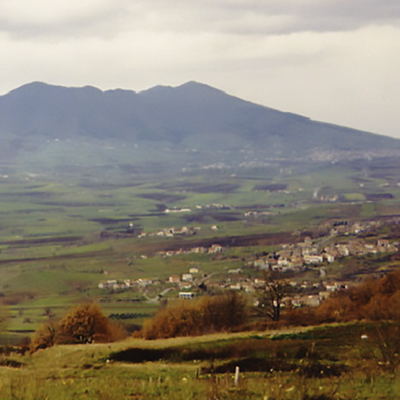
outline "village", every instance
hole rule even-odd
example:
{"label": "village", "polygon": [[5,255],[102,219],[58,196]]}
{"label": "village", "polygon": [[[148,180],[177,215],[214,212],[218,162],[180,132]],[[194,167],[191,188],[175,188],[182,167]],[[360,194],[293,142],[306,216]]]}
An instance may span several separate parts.
{"label": "village", "polygon": [[[340,260],[355,256],[377,255],[383,253],[394,253],[398,251],[399,243],[383,238],[373,241],[362,238],[362,234],[382,227],[383,221],[352,222],[344,221],[336,221],[331,226],[326,235],[313,239],[307,236],[300,242],[281,245],[279,250],[243,259],[241,267],[229,268],[229,264],[222,270],[206,274],[201,270],[201,266],[191,267],[184,273],[171,275],[166,279],[157,278],[119,281],[112,279],[99,282],[98,287],[111,293],[126,291],[142,292],[144,300],[153,301],[158,301],[168,295],[168,299],[190,299],[207,291],[211,293],[226,290],[236,290],[255,295],[266,288],[266,275],[274,274],[274,279],[284,280],[289,288],[288,294],[283,303],[296,307],[309,306],[316,307],[333,292],[347,288],[352,285],[353,281],[333,280],[328,278],[326,270],[332,264]],[[198,247],[156,252],[155,257],[169,257],[193,254],[203,254],[212,257],[218,254],[228,252],[228,248],[216,243],[208,247]],[[178,229],[171,228],[163,231],[165,235],[186,232],[190,232],[194,229],[185,227]],[[301,279],[302,274],[310,270],[317,271],[318,280]],[[151,290],[161,293],[153,299],[149,298],[146,293]],[[386,221],[386,223],[396,223],[399,221]],[[217,225],[210,228],[217,231]],[[141,258],[148,258],[143,254]]]}

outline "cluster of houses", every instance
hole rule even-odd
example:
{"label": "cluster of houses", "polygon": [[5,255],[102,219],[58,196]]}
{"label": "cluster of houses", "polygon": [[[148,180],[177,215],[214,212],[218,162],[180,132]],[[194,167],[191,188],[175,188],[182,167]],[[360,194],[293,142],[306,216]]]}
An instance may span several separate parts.
{"label": "cluster of houses", "polygon": [[[320,238],[316,242],[307,236],[303,241],[295,244],[283,245],[279,251],[256,258],[246,263],[245,267],[277,272],[296,271],[302,271],[311,265],[319,268],[321,281],[317,283],[293,281],[287,283],[293,287],[295,294],[285,298],[283,304],[290,305],[294,307],[306,306],[317,306],[334,291],[348,288],[350,282],[342,283],[326,280],[326,272],[323,264],[330,264],[343,257],[394,252],[398,251],[398,243],[383,238],[373,242],[358,238],[346,238],[347,235],[355,235],[379,227],[380,222],[371,221],[367,222],[350,224],[345,221],[336,221],[327,231],[327,236]],[[228,269],[205,276],[197,267],[191,267],[187,272],[179,275],[170,275],[166,281],[145,279],[140,279],[133,281],[126,279],[122,282],[114,279],[103,281],[98,284],[99,288],[115,291],[136,290],[145,292],[147,287],[174,287],[178,292],[178,297],[185,299],[192,299],[200,290],[238,290],[250,293],[254,293],[266,287],[266,283],[264,279],[249,277],[253,274],[244,273],[242,268]],[[214,244],[209,247],[199,247],[157,252],[158,256],[167,257],[175,255],[192,254],[215,254],[227,250],[219,244]],[[184,227],[179,229],[171,228],[162,232],[165,236],[177,234],[191,234],[195,228]]]}
{"label": "cluster of houses", "polygon": [[213,254],[220,253],[226,250],[226,248],[218,244],[213,244],[209,247],[195,247],[187,249],[183,249],[181,248],[177,250],[160,251],[155,254],[158,256],[165,257],[176,256],[174,255],[196,254]]}
{"label": "cluster of houses", "polygon": [[[307,306],[316,307],[334,291],[348,289],[348,283],[339,283],[335,281],[328,281],[324,280],[319,283],[289,281],[288,283],[294,290],[296,294],[285,297],[282,302],[283,306],[289,306],[298,307]],[[259,278],[248,278],[243,272],[240,268],[229,270],[225,276],[221,277],[208,278],[200,280],[204,288],[215,290],[234,290],[243,291],[247,293],[254,294],[259,290],[266,287],[266,283],[265,279]],[[195,297],[198,290],[198,278],[200,273],[198,268],[191,268],[188,273],[180,275],[170,275],[168,282],[176,285],[179,290],[178,297],[182,299],[191,299]]]}
{"label": "cluster of houses", "polygon": [[338,236],[342,235],[346,236],[351,235],[356,235],[379,228],[382,224],[382,221],[373,221],[375,220],[370,221],[356,222],[351,223],[345,220],[341,221],[337,221],[332,224],[333,225],[330,230],[330,236]]}
{"label": "cluster of houses", "polygon": [[[172,238],[176,236],[188,235],[188,236],[197,234],[201,229],[201,227],[190,227],[185,226],[178,228],[172,227],[153,232],[148,233],[141,231],[137,236],[138,238],[151,237],[163,237]],[[213,231],[218,231],[218,225],[213,225],[209,228]]]}
{"label": "cluster of houses", "polygon": [[129,289],[138,288],[145,288],[146,286],[155,284],[160,283],[150,279],[140,279],[133,281],[129,279],[126,279],[122,282],[118,281],[115,279],[110,279],[108,280],[102,281],[98,284],[98,288],[103,289],[114,291],[124,291]]}
{"label": "cluster of houses", "polygon": [[[266,286],[265,280],[260,278],[251,278],[240,268],[226,270],[225,272],[216,274],[204,275],[198,267],[191,267],[188,272],[178,275],[170,275],[166,281],[156,281],[148,279],[139,279],[135,281],[126,279],[122,282],[112,279],[100,282],[98,286],[101,289],[106,289],[114,291],[137,290],[144,290],[148,286],[158,286],[173,285],[178,291],[178,297],[182,299],[192,299],[199,290],[240,290],[251,294]],[[295,268],[304,269],[308,263],[316,264],[322,262],[332,262],[335,258],[344,257],[356,254],[364,254],[382,252],[396,251],[397,247],[385,239],[378,240],[376,244],[369,244],[359,240],[344,244],[337,244],[324,248],[321,253],[309,237],[304,242],[294,245],[286,246],[280,251],[271,256],[254,261],[252,266],[261,269],[265,268],[275,271],[285,271]],[[315,283],[306,281],[300,282],[294,280],[288,282],[297,294],[285,297],[283,304],[290,305],[294,307],[309,306],[317,306],[334,291],[346,289],[350,283],[341,283],[325,280],[325,269],[320,267],[321,282]],[[207,252],[212,248],[202,248],[201,252]],[[214,245],[220,252],[223,248],[219,245]]]}
{"label": "cluster of houses", "polygon": [[138,238],[149,237],[155,237],[153,236],[162,237],[173,237],[177,235],[194,235],[199,231],[202,229],[199,227],[189,227],[183,226],[185,227],[177,228],[173,227],[164,229],[154,232],[147,233],[145,232],[141,232],[138,236]]}
{"label": "cluster of houses", "polygon": [[395,252],[399,249],[387,239],[380,239],[374,244],[366,242],[360,239],[351,241],[344,243],[333,244],[322,248],[320,244],[314,244],[311,238],[306,238],[303,242],[296,244],[283,246],[283,249],[268,256],[262,257],[250,262],[250,265],[262,269],[266,269],[278,272],[295,271],[300,271],[305,269],[311,265],[316,265],[324,263],[332,263],[341,257],[356,256],[389,252]]}
{"label": "cluster of houses", "polygon": [[388,216],[386,217],[380,217],[379,219],[375,219],[360,221],[354,221],[340,220],[332,222],[327,221],[321,224],[318,228],[331,236],[356,236],[370,233],[374,234],[381,228],[385,226],[396,225],[400,225],[400,216]]}

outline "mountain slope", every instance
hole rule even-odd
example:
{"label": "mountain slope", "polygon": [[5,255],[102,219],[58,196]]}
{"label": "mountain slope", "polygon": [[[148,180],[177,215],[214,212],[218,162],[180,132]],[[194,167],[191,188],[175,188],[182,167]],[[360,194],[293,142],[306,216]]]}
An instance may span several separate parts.
{"label": "mountain slope", "polygon": [[267,156],[302,157],[317,151],[358,151],[371,152],[400,149],[400,141],[395,139],[311,120],[305,117],[272,109],[245,101],[203,84],[190,82],[176,88],[160,86],[138,93],[126,90],[116,90],[102,91],[94,87],[70,88],[49,85],[35,81],[0,97],[0,138],[3,143],[1,154],[8,157],[51,151],[48,144],[55,140],[70,141],[76,144],[86,140],[94,140],[98,143],[123,143],[129,147],[139,143],[157,149],[168,147],[177,150],[191,149],[199,152],[236,151],[244,150],[262,152]]}

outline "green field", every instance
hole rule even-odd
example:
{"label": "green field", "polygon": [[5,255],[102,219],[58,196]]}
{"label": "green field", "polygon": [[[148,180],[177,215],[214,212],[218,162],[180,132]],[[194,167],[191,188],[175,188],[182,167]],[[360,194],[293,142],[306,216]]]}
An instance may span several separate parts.
{"label": "green field", "polygon": [[[357,220],[400,214],[400,187],[397,180],[400,171],[394,163],[391,167],[382,161],[374,161],[366,167],[365,163],[311,164],[307,167],[287,166],[283,168],[244,168],[233,171],[216,170],[170,174],[166,171],[158,176],[143,173],[133,174],[128,167],[107,172],[107,168],[89,169],[70,168],[53,174],[34,174],[16,168],[14,173],[0,179],[0,293],[4,306],[10,308],[11,320],[8,330],[29,334],[46,318],[42,311],[47,307],[54,309],[59,316],[72,306],[85,301],[100,300],[106,297],[110,303],[110,313],[129,308],[146,310],[149,305],[143,297],[143,290],[134,290],[123,294],[107,292],[98,288],[100,281],[115,279],[119,281],[140,279],[167,280],[170,275],[186,273],[190,267],[198,267],[206,274],[243,267],[243,260],[263,251],[270,251],[291,239],[291,233],[316,229],[324,222],[344,219]],[[200,246],[226,241],[230,247],[223,257],[197,254],[177,256],[166,258],[156,256],[157,251]],[[195,230],[195,235],[160,237],[155,234],[160,230],[174,227],[179,229],[185,226]],[[125,296],[140,299],[134,305],[120,299]],[[171,210],[189,208],[190,212],[164,212],[167,208]],[[134,233],[128,233],[128,225],[133,223]],[[139,232],[148,233],[147,237],[137,238]],[[148,294],[155,297],[158,293],[152,288]],[[101,238],[101,232],[107,232],[107,238]],[[152,303],[152,313],[158,307]]]}

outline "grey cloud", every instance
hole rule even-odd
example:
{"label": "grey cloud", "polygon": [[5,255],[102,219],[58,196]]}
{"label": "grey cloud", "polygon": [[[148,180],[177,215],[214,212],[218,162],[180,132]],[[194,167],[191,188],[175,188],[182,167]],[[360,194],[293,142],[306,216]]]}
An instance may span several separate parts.
{"label": "grey cloud", "polygon": [[206,0],[191,2],[180,0],[148,0],[142,7],[143,12],[152,12],[159,13],[159,27],[166,29],[194,31],[219,32],[242,34],[272,34],[293,33],[301,31],[318,31],[316,32],[347,30],[355,30],[367,25],[397,24],[400,19],[400,2],[396,0],[267,0]]}
{"label": "grey cloud", "polygon": [[[396,0],[288,0],[284,1],[278,0],[271,0],[267,1],[237,1],[232,4],[228,1],[222,1],[213,3],[215,7],[219,9],[219,15],[236,20],[237,26],[231,30],[238,33],[285,34],[295,33],[301,31],[314,31],[318,32],[355,30],[367,25],[386,25],[397,24],[400,19],[400,2]],[[239,21],[249,15],[253,15],[254,19],[260,21],[264,19],[264,24],[249,25],[245,27]],[[281,18],[281,23],[277,24],[272,23],[274,18]]]}
{"label": "grey cloud", "polygon": [[69,15],[63,15],[54,11],[54,18],[40,18],[40,9],[31,12],[31,16],[23,15],[19,16],[17,12],[7,14],[7,10],[2,10],[0,4],[0,32],[5,33],[15,39],[26,39],[45,38],[50,40],[67,36],[86,36],[109,37],[115,35],[118,31],[118,26],[127,15],[125,8],[126,0],[119,0],[118,3],[109,1],[103,2],[102,7],[96,7],[88,8],[85,12],[80,14],[71,12]]}
{"label": "grey cloud", "polygon": [[[56,18],[52,21],[32,18],[30,21],[14,19],[6,14],[0,17],[0,32],[5,32],[14,37],[31,38],[61,38],[65,36],[110,38],[128,31],[154,32],[160,34],[166,31],[170,32],[196,34],[202,33],[213,34],[217,33],[242,35],[251,34],[265,35],[270,34],[287,34],[305,31],[323,32],[328,31],[355,30],[367,25],[397,24],[400,19],[400,2],[396,0],[257,0],[204,0],[198,1],[176,0],[156,0],[138,1],[120,0],[116,1],[104,0],[101,7],[95,7],[95,3],[85,14],[76,16],[71,14],[64,18]],[[71,0],[71,4],[77,7],[77,0]]]}

